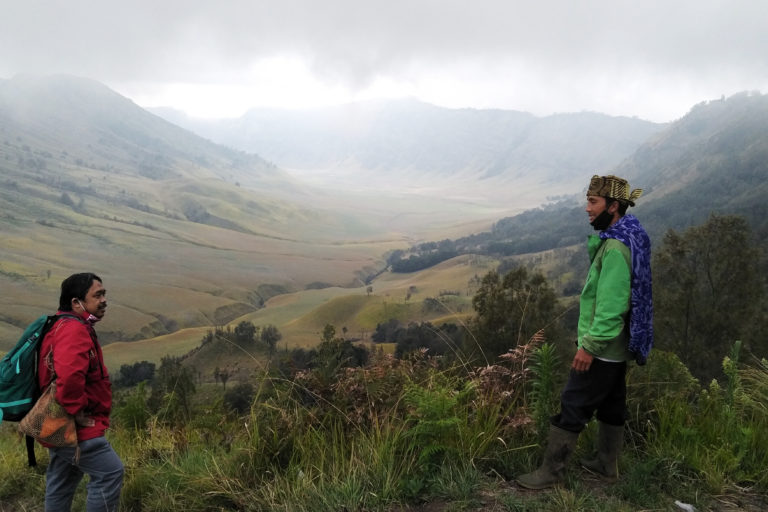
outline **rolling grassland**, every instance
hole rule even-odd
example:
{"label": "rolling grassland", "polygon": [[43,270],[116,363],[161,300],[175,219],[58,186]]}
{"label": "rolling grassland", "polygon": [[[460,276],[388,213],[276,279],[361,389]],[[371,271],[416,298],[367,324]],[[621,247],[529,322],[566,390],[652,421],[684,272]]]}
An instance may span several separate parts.
{"label": "rolling grassland", "polygon": [[[248,184],[247,176],[190,180],[183,177],[153,180],[124,169],[102,169],[74,161],[72,156],[40,157],[39,170],[20,169],[9,163],[26,153],[19,144],[0,145],[0,202],[5,206],[0,212],[0,288],[0,352],[11,347],[25,326],[39,315],[56,310],[61,280],[76,271],[93,271],[105,279],[111,311],[98,327],[103,343],[141,341],[178,332],[183,338],[185,329],[225,324],[252,313],[259,323],[272,323],[289,329],[288,323],[302,315],[290,313],[272,320],[283,308],[270,307],[264,313],[258,309],[275,294],[299,292],[308,288],[337,287],[346,289],[322,293],[366,295],[358,287],[384,267],[384,257],[390,250],[406,248],[415,241],[453,236],[488,228],[490,220],[500,214],[498,205],[420,197],[409,192],[350,195],[341,190]],[[403,301],[407,291],[394,283],[376,286],[375,297],[392,288],[387,305]],[[350,322],[349,331],[371,330],[382,315],[369,314],[370,321]],[[295,344],[305,345],[317,339],[305,333],[313,328],[300,327]],[[53,154],[43,149],[30,150],[32,155]]]}
{"label": "rolling grassland", "polygon": [[[275,294],[329,286],[358,287],[383,268],[386,252],[407,246],[427,232],[432,236],[451,232],[455,226],[495,218],[499,210],[476,203],[450,208],[454,200],[402,194],[361,196],[350,190],[309,187],[262,158],[213,144],[151,114],[97,82],[64,76],[38,78],[29,76],[3,82],[0,92],[0,312],[0,352],[11,347],[25,326],[39,315],[56,310],[59,283],[73,272],[92,271],[100,275],[109,291],[110,312],[98,328],[104,344],[149,339],[201,326],[223,325],[256,310]],[[400,228],[419,225],[419,233]]]}
{"label": "rolling grassland", "polygon": [[110,313],[101,330],[106,333],[105,341],[146,338],[157,332],[154,322],[167,323],[165,329],[224,323],[258,307],[263,298],[256,291],[264,284],[278,285],[288,289],[300,289],[321,277],[325,282],[347,285],[359,282],[358,271],[381,267],[380,255],[389,248],[399,246],[401,242],[356,243],[350,246],[343,244],[313,244],[280,240],[255,235],[230,233],[227,240],[216,228],[186,224],[184,233],[173,226],[163,232],[139,228],[125,229],[120,223],[74,214],[67,221],[43,227],[32,220],[19,221],[18,225],[5,230],[0,256],[0,277],[5,291],[0,298],[0,305],[13,326],[20,328],[38,315],[56,309],[59,283],[75,269],[94,271],[102,277],[109,291]]}
{"label": "rolling grassland", "polygon": [[[26,180],[4,168],[7,186],[0,188],[0,201],[11,207],[0,212],[2,239],[0,246],[0,284],[4,292],[0,296],[0,351],[9,348],[23,329],[36,316],[56,310],[60,282],[72,272],[89,270],[101,275],[109,291],[110,313],[100,327],[105,342],[143,339],[189,327],[225,323],[259,307],[268,297],[258,293],[259,288],[269,284],[287,290],[301,290],[311,283],[321,281],[329,285],[353,286],[382,267],[381,254],[407,244],[402,235],[383,233],[356,219],[357,233],[343,234],[346,217],[305,208],[224,183],[211,183],[205,196],[218,199],[204,206],[209,215],[241,226],[235,230],[188,220],[178,213],[185,198],[184,184],[146,182],[137,179],[130,200],[123,201],[119,183],[104,189],[106,193],[65,193],[74,205],[65,203],[43,183]],[[86,184],[90,173],[83,171]],[[48,174],[39,179],[53,179]]]}
{"label": "rolling grassland", "polygon": [[[368,341],[377,324],[394,318],[405,324],[413,321],[450,322],[464,322],[471,314],[471,297],[474,290],[470,284],[476,276],[480,277],[497,265],[493,260],[474,256],[460,256],[424,271],[407,274],[384,273],[372,283],[372,292],[368,294],[366,286],[351,288],[332,287],[318,290],[305,290],[278,295],[268,300],[264,308],[241,315],[227,324],[232,328],[242,321],[249,321],[258,326],[271,324],[277,326],[283,336],[278,345],[278,350],[313,347],[320,342],[322,330],[327,323],[333,325],[339,335],[346,326],[348,337]],[[186,328],[171,334],[128,343],[113,343],[104,347],[105,358],[109,367],[116,371],[121,365],[146,360],[158,363],[164,355],[179,356],[198,346],[210,327]],[[243,366],[249,364],[244,356]]]}

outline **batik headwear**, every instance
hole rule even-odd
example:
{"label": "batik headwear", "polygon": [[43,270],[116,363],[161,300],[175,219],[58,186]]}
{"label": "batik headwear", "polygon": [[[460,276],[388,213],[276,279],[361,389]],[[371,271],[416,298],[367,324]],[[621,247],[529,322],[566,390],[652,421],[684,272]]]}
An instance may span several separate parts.
{"label": "batik headwear", "polygon": [[586,196],[591,195],[615,199],[635,207],[635,202],[643,193],[643,189],[633,189],[630,194],[628,181],[613,175],[603,176],[594,175],[591,179],[589,187]]}

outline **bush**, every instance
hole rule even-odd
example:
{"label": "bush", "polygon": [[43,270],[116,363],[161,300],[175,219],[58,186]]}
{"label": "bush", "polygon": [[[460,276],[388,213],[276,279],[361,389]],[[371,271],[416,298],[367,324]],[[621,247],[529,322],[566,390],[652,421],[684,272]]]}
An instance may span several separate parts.
{"label": "bush", "polygon": [[627,382],[628,392],[628,406],[630,414],[630,419],[640,430],[652,417],[656,407],[656,402],[663,398],[670,398],[683,402],[689,402],[697,396],[701,387],[698,380],[692,376],[688,369],[674,353],[653,349],[645,366],[631,366],[628,372]]}
{"label": "bush", "polygon": [[240,383],[224,393],[224,401],[225,405],[239,414],[244,414],[250,409],[254,396],[254,389],[252,384],[248,383]]}
{"label": "bush", "polygon": [[768,416],[764,407],[756,412],[752,405],[763,398],[759,393],[759,387],[744,386],[741,379],[762,374],[763,383],[768,381],[768,373],[758,367],[738,370],[736,364],[737,350],[723,360],[723,369],[729,380],[724,388],[714,378],[707,388],[700,391],[693,400],[678,392],[671,391],[658,398],[655,403],[655,419],[648,431],[648,442],[652,452],[670,459],[683,461],[686,466],[694,470],[705,483],[710,492],[721,494],[734,484],[752,483],[764,489],[768,482],[764,472],[768,464],[767,436]]}
{"label": "bush", "polygon": [[113,415],[117,423],[125,428],[136,430],[141,430],[145,428],[151,416],[147,403],[148,394],[145,382],[140,382],[136,389],[123,395],[116,405],[113,411]]}

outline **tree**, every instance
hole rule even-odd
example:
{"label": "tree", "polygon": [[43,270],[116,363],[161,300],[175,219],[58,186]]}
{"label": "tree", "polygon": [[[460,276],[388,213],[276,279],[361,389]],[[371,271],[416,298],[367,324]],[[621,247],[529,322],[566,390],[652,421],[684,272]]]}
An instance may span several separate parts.
{"label": "tree", "polygon": [[289,378],[293,378],[297,372],[310,369],[317,358],[317,353],[315,349],[307,350],[300,348],[296,348],[287,353],[277,361],[280,374]]}
{"label": "tree", "polygon": [[253,345],[255,342],[257,331],[257,327],[252,322],[246,321],[242,321],[234,328],[234,337],[237,344],[243,347]]}
{"label": "tree", "polygon": [[131,387],[143,381],[152,381],[154,378],[156,364],[146,361],[141,361],[132,364],[132,365],[125,364],[121,365],[119,372],[120,376],[119,381],[120,385],[126,387]]}
{"label": "tree", "polygon": [[330,324],[325,324],[321,337],[321,342],[325,343],[329,343],[333,341],[336,331],[334,326]]}
{"label": "tree", "polygon": [[65,192],[64,191],[60,197],[60,202],[65,205],[70,207],[74,207],[75,205],[74,201],[72,199],[69,195],[69,194]]}
{"label": "tree", "polygon": [[759,270],[760,253],[752,241],[749,225],[743,217],[713,215],[702,225],[693,227],[680,234],[672,230],[668,231],[653,259],[654,287],[654,324],[655,343],[657,347],[675,352],[697,378],[708,380],[721,374],[721,360],[729,353],[734,341],[743,340],[745,348],[759,353],[764,342],[759,338],[764,331],[765,281]]}
{"label": "tree", "polygon": [[497,271],[492,271],[485,275],[472,301],[476,314],[470,323],[469,333],[464,345],[468,354],[478,356],[482,353],[487,360],[492,360],[520,344],[526,343],[539,329],[546,329],[546,335],[549,340],[558,339],[561,335],[560,317],[562,310],[554,290],[542,274],[538,272],[531,274],[523,267],[518,267],[501,276]]}
{"label": "tree", "polygon": [[350,340],[346,340],[342,338],[335,337],[336,331],[334,326],[327,323],[323,330],[321,343],[317,346],[317,356],[313,365],[323,381],[328,382],[335,376],[340,369],[347,367],[363,366],[368,361],[368,351],[363,347],[354,345]]}
{"label": "tree", "polygon": [[261,340],[267,347],[268,351],[270,355],[274,354],[276,348],[276,344],[282,339],[282,335],[279,331],[276,326],[270,324],[265,326],[261,328]]}
{"label": "tree", "polygon": [[171,421],[180,422],[187,422],[191,417],[191,400],[196,390],[194,382],[193,373],[189,368],[182,366],[180,359],[169,356],[161,358],[161,363],[157,373],[157,378],[150,399],[152,403],[152,409]]}
{"label": "tree", "polygon": [[411,323],[405,328],[399,328],[393,333],[393,338],[396,343],[395,354],[396,358],[402,358],[409,353],[423,349],[427,349],[430,356],[453,355],[461,345],[461,339],[464,332],[454,324],[443,323],[440,327],[436,327],[429,322]]}
{"label": "tree", "polygon": [[231,370],[227,368],[221,369],[217,366],[214,371],[214,377],[217,382],[222,382],[224,391],[226,391],[226,384],[229,379],[231,375]]}
{"label": "tree", "polygon": [[225,392],[224,397],[224,403],[239,414],[243,414],[248,411],[253,401],[254,391],[252,384],[248,383],[240,383],[235,386],[229,391]]}
{"label": "tree", "polygon": [[386,322],[377,324],[375,331],[371,337],[371,340],[376,343],[392,342],[396,342],[396,333],[401,327],[400,322],[396,319],[390,319]]}

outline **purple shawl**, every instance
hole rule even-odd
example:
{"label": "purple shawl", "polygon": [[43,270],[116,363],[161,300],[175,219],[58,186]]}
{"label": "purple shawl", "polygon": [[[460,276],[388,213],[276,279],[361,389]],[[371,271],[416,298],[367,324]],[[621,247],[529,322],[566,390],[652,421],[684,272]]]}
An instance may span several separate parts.
{"label": "purple shawl", "polygon": [[599,234],[601,239],[614,238],[629,247],[631,254],[631,267],[630,330],[629,352],[632,352],[638,365],[645,364],[653,344],[653,315],[652,292],[651,257],[651,247],[650,240],[646,232],[634,215],[629,214],[622,217],[614,224]]}

